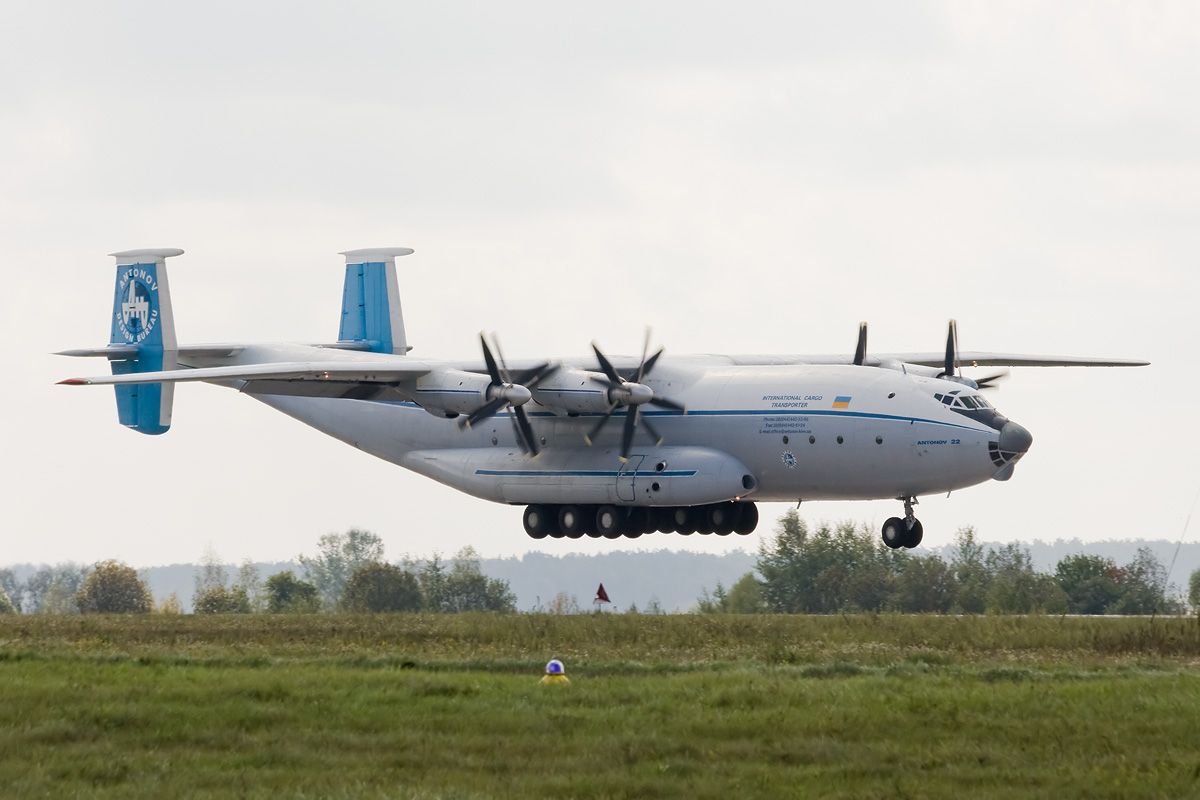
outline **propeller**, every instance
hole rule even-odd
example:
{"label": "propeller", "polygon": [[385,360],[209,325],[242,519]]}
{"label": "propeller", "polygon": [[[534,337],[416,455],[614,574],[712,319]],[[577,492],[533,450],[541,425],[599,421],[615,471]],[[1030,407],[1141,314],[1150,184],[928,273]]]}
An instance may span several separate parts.
{"label": "propeller", "polygon": [[621,439],[620,461],[627,461],[638,425],[642,424],[658,445],[664,439],[649,421],[642,416],[641,407],[646,404],[687,414],[684,406],[667,398],[657,396],[652,388],[641,383],[652,370],[665,349],[661,348],[647,359],[650,333],[648,328],[644,340],[642,356],[633,381],[624,380],[594,341],[592,347],[605,378],[592,377],[593,382],[605,386],[610,406],[607,412],[584,438],[589,447],[619,407],[627,408]]}
{"label": "propeller", "polygon": [[958,346],[957,329],[956,320],[950,319],[948,326],[944,364],[943,371],[937,377],[948,377],[952,378],[957,377],[958,365]]}
{"label": "propeller", "polygon": [[861,367],[865,362],[867,342],[867,322],[860,322],[857,343],[854,357],[853,364]]}
{"label": "propeller", "polygon": [[558,366],[548,362],[513,375],[508,369],[496,340],[496,349],[500,356],[500,364],[496,361],[485,335],[481,333],[480,338],[484,359],[491,382],[486,391],[487,401],[460,421],[460,427],[468,428],[481,421],[491,418],[503,408],[510,407],[519,444],[524,452],[537,456],[540,450],[538,442],[523,406],[532,396],[532,391],[542,381],[558,370]]}
{"label": "propeller", "polygon": [[958,353],[958,337],[956,320],[950,319],[948,327],[945,357],[943,371],[937,377],[955,381],[981,390],[999,388],[995,385],[1008,377],[1010,373],[1007,369],[978,378],[968,378],[958,374],[961,370],[961,364]]}
{"label": "propeller", "polygon": [[974,379],[977,386],[980,390],[998,389],[997,383],[1008,378],[1010,374],[1009,370],[1005,369],[979,378]]}

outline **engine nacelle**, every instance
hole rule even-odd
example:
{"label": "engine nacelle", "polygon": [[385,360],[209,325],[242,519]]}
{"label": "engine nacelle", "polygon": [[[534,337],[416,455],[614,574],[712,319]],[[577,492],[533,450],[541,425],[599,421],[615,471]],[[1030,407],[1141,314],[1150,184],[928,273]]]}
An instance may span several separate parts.
{"label": "engine nacelle", "polygon": [[439,369],[419,378],[412,399],[424,409],[438,416],[455,416],[459,414],[468,414],[485,404],[489,399],[490,378],[486,375],[450,369]]}
{"label": "engine nacelle", "polygon": [[593,378],[604,379],[602,374],[582,370],[562,368],[540,383],[532,392],[534,400],[542,406],[571,413],[603,413],[608,411],[611,406],[608,395],[608,391],[604,386],[594,382]]}

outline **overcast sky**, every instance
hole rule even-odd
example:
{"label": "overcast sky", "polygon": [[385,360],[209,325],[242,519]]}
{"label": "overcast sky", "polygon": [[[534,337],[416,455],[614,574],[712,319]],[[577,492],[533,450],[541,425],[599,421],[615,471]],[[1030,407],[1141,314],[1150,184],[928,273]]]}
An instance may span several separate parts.
{"label": "overcast sky", "polygon": [[[0,405],[5,417],[0,562],[123,559],[139,566],[197,559],[207,544],[227,559],[283,559],[311,550],[320,534],[357,525],[379,532],[393,557],[474,546],[488,556],[530,550],[517,509],[473,499],[361,453],[229,390],[194,384],[177,389],[173,430],[151,438],[118,427],[111,390],[53,386],[65,375],[105,373],[108,365],[49,356],[51,351],[106,342],[116,249],[174,245],[188,251],[169,265],[180,342],[336,339],[344,248],[405,244],[417,252],[397,263],[409,341],[419,357],[473,357],[479,329],[500,331],[508,357],[584,354],[593,338],[613,352],[636,352],[646,323],[670,352],[852,352],[858,320],[870,320],[872,350],[938,350],[953,315],[964,349],[1147,358],[1155,365],[1141,370],[1018,369],[992,400],[1036,437],[1012,479],[921,502],[926,543],[940,545],[969,523],[986,539],[1178,537],[1196,489],[1200,219],[1200,7],[1193,3],[603,3],[65,3],[0,1],[0,235],[8,280],[0,317],[0,356],[11,366]],[[643,537],[637,547],[754,548],[786,505],[769,505],[753,537]],[[809,519],[883,521],[898,503],[806,503]],[[534,543],[539,550],[593,552],[631,544],[587,540]]]}

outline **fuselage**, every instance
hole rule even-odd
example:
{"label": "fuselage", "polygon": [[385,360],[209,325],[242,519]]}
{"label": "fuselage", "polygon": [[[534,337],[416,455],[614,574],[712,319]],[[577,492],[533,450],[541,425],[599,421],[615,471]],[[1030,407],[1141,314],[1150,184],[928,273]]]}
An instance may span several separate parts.
{"label": "fuselage", "polygon": [[589,447],[583,438],[600,413],[569,413],[539,404],[537,392],[526,407],[544,449],[536,459],[521,452],[507,411],[470,430],[405,399],[363,400],[259,395],[261,401],[371,454],[414,470],[474,495],[499,502],[602,502],[603,496],[572,497],[571,489],[613,483],[610,502],[659,505],[651,490],[620,492],[616,483],[623,477],[646,484],[659,473],[671,477],[700,463],[700,471],[727,456],[730,481],[750,476],[740,494],[756,500],[773,501],[898,498],[948,492],[988,481],[1025,451],[1001,461],[996,455],[1003,425],[1013,424],[986,408],[986,401],[970,401],[974,414],[943,401],[948,397],[982,397],[960,383],[911,375],[898,370],[844,366],[712,366],[665,360],[646,385],[685,404],[687,412],[644,410],[663,439],[661,445],[639,435],[627,464],[618,460],[619,425],[612,425]]}

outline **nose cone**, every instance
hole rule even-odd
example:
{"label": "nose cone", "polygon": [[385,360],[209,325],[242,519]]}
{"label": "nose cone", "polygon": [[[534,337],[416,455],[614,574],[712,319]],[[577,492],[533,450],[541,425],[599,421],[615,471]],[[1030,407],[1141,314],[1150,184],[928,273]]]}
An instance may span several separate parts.
{"label": "nose cone", "polygon": [[1011,453],[1025,454],[1032,445],[1033,437],[1027,429],[1015,422],[1009,421],[1001,429],[998,443],[1000,451]]}

